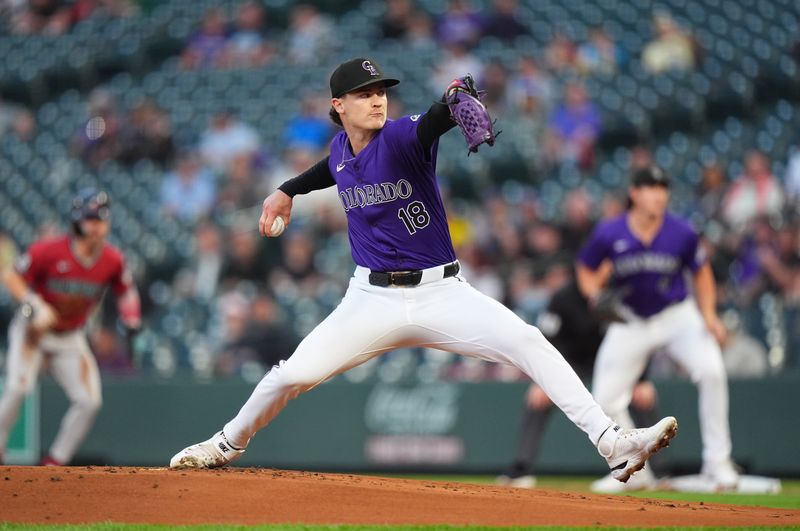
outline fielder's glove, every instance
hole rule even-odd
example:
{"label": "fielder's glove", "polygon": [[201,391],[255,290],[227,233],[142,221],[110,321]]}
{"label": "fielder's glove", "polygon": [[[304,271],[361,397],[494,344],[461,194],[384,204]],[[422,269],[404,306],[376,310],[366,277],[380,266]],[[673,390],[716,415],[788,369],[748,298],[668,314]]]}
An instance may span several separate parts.
{"label": "fielder's glove", "polygon": [[444,95],[444,102],[448,105],[452,118],[460,128],[465,138],[470,153],[478,151],[478,146],[485,142],[490,146],[494,145],[496,136],[501,132],[494,133],[493,128],[493,122],[481,100],[486,91],[477,91],[471,74],[453,81],[447,88]]}
{"label": "fielder's glove", "polygon": [[618,290],[607,288],[600,291],[598,295],[590,301],[590,307],[593,317],[600,323],[606,325],[616,322],[626,322],[627,320],[624,315],[622,302],[623,294]]}

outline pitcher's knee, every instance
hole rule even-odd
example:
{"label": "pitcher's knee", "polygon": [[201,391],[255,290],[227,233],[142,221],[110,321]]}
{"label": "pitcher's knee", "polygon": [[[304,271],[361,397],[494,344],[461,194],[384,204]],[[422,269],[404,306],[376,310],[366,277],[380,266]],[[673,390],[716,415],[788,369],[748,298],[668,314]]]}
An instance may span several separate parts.
{"label": "pitcher's knee", "polygon": [[282,364],[273,368],[270,372],[270,377],[275,378],[279,386],[288,390],[296,395],[306,391],[317,385],[321,382],[321,377],[312,371],[300,369],[300,370]]}

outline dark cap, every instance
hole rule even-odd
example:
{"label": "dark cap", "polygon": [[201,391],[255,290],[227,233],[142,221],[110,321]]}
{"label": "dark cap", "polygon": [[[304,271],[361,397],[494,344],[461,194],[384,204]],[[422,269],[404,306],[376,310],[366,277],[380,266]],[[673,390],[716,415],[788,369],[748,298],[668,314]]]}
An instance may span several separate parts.
{"label": "dark cap", "polygon": [[661,168],[655,165],[652,165],[634,172],[630,182],[633,187],[648,186],[662,186],[668,188],[670,184],[670,178]]}
{"label": "dark cap", "polygon": [[350,60],[339,65],[331,75],[330,80],[331,97],[335,98],[339,98],[345,94],[372,84],[379,82],[383,82],[387,88],[396,85],[401,81],[396,79],[385,77],[383,72],[379,65],[373,60],[361,57]]}

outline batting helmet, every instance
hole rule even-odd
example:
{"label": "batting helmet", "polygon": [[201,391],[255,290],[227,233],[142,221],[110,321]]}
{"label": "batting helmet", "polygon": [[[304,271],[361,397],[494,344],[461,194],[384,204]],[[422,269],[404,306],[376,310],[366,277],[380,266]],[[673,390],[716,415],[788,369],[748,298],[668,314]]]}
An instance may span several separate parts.
{"label": "batting helmet", "polygon": [[106,192],[95,188],[85,188],[73,199],[70,217],[75,234],[82,235],[80,224],[83,220],[90,219],[108,220],[110,217],[110,198]]}

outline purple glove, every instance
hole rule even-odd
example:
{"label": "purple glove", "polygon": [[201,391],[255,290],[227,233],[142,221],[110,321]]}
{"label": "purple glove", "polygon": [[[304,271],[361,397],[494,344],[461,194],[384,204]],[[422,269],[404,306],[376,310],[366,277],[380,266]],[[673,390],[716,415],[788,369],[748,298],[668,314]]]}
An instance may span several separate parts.
{"label": "purple glove", "polygon": [[493,147],[497,134],[493,130],[493,123],[486,108],[480,100],[485,92],[476,90],[472,75],[467,75],[453,81],[446,89],[444,99],[450,110],[452,118],[460,128],[465,138],[470,152],[477,152],[479,144],[485,143]]}

